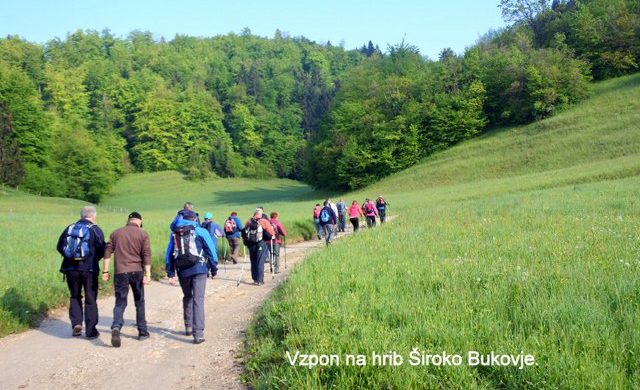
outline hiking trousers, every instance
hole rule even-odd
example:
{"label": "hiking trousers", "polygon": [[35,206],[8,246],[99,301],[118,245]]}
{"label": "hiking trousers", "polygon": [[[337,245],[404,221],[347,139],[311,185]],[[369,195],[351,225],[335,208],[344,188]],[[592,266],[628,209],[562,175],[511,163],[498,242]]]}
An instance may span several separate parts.
{"label": "hiking trousers", "polygon": [[346,226],[346,213],[342,212],[339,212],[339,217],[338,230],[341,232],[345,232]]}
{"label": "hiking trousers", "polygon": [[376,216],[374,215],[370,216],[366,216],[367,226],[369,228],[370,228],[376,225]]}
{"label": "hiking trousers", "polygon": [[353,218],[350,218],[350,221],[353,227],[353,232],[358,231],[359,227],[359,218],[357,217]]}
{"label": "hiking trousers", "polygon": [[386,217],[386,210],[384,209],[378,209],[380,222],[381,224],[384,223],[385,223]]}
{"label": "hiking trousers", "polygon": [[192,327],[194,338],[204,338],[205,315],[204,312],[204,300],[207,278],[207,274],[197,274],[189,277],[179,277],[179,282],[183,292],[183,314],[185,327]]}
{"label": "hiking trousers", "polygon": [[234,264],[237,263],[238,259],[239,251],[241,243],[240,242],[240,238],[236,237],[229,237],[231,238],[227,238],[229,245],[230,255],[232,260]]}
{"label": "hiking trousers", "polygon": [[319,218],[314,218],[314,226],[315,224],[318,239],[320,240],[322,236],[322,233],[323,229],[321,224]]}
{"label": "hiking trousers", "polygon": [[114,275],[115,305],[113,313],[113,321],[111,329],[121,329],[124,322],[123,318],[124,312],[127,306],[128,294],[130,286],[133,294],[136,311],[136,322],[137,328],[140,333],[147,333],[147,326],[145,312],[144,283],[143,285],[143,271],[122,273]]}
{"label": "hiking trousers", "polygon": [[280,267],[279,269],[280,263],[280,252],[281,244],[277,243],[274,242],[273,247],[274,265],[273,263],[275,273],[279,273],[280,271]]}
{"label": "hiking trousers", "polygon": [[336,235],[336,225],[334,224],[327,224],[323,226],[323,228],[325,233],[326,243],[328,245]]}
{"label": "hiking trousers", "polygon": [[[84,316],[85,330],[85,335],[89,337],[97,336],[96,326],[98,322],[98,308],[97,303],[98,285],[98,274],[91,271],[66,271],[65,273],[70,295],[69,315],[72,328],[77,325],[82,326]],[[82,292],[84,289],[84,312],[83,309]]]}
{"label": "hiking trousers", "polygon": [[251,269],[252,281],[260,283],[264,283],[264,272],[265,260],[268,254],[267,245],[263,240],[258,243],[252,244],[248,247],[249,251],[251,265]]}

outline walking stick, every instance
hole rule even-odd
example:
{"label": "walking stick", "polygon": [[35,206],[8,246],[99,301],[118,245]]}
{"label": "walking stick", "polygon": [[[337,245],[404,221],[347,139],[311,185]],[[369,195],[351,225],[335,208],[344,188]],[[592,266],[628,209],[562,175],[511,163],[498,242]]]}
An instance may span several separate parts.
{"label": "walking stick", "polygon": [[243,272],[247,261],[246,256],[246,246],[243,245],[243,249],[244,259],[241,269],[241,272],[237,282],[237,287],[238,287],[242,278]]}
{"label": "walking stick", "polygon": [[287,257],[286,240],[286,236],[283,236],[284,250],[284,261],[285,269],[287,269]]}
{"label": "walking stick", "polygon": [[225,260],[225,264],[227,260],[226,256],[228,244],[228,239],[227,241],[226,237],[220,237],[223,238],[225,240],[225,244],[223,244],[224,248],[224,250],[223,259]]}
{"label": "walking stick", "polygon": [[270,270],[272,278],[273,280],[274,278],[274,257],[273,244],[274,240],[273,237],[270,241]]}

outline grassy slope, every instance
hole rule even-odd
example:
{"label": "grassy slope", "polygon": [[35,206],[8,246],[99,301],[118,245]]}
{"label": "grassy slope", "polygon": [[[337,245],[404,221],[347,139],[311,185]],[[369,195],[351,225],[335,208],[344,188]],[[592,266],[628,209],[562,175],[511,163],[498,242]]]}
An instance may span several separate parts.
{"label": "grassy slope", "polygon": [[[573,388],[618,388],[640,386],[640,278],[640,75],[597,84],[594,98],[558,116],[532,125],[496,131],[435,155],[419,165],[367,188],[367,195],[385,194],[398,217],[392,224],[351,237],[325,251],[314,253],[264,307],[250,334],[250,379],[255,387],[306,388],[334,386],[340,388],[496,388],[548,387]],[[416,346],[421,351],[465,354],[469,351],[533,354],[539,366],[520,370],[514,368],[409,366],[393,367],[320,367],[313,369],[288,366],[284,351],[308,353],[363,353],[395,351],[405,356]],[[358,200],[366,193],[352,194]]]}
{"label": "grassy slope", "polygon": [[[98,223],[106,234],[123,225],[128,213],[136,209],[144,216],[144,226],[151,236],[154,271],[157,276],[161,274],[168,237],[168,225],[184,202],[188,200],[193,202],[200,213],[211,211],[218,222],[222,222],[231,210],[237,210],[242,219],[246,219],[257,205],[263,205],[267,211],[277,210],[290,235],[289,242],[311,236],[313,228],[308,218],[312,208],[311,203],[320,200],[323,195],[302,184],[288,180],[273,180],[213,179],[203,182],[192,182],[185,180],[176,171],[130,175],[119,182],[113,195],[98,208]],[[66,225],[77,220],[79,211],[85,203],[77,200],[39,197],[0,187],[0,229],[3,233],[3,238],[0,242],[2,269],[0,273],[0,336],[23,330],[36,323],[40,315],[52,307],[65,302],[68,298],[67,288],[59,272],[60,258],[55,249],[58,237]],[[103,284],[103,291],[110,287]]]}

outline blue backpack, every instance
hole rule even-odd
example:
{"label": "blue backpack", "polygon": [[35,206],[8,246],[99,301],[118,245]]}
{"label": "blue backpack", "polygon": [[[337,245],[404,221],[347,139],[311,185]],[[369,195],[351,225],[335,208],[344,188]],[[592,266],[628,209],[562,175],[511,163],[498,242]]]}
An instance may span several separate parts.
{"label": "blue backpack", "polygon": [[77,261],[83,261],[88,259],[91,255],[90,241],[91,237],[91,228],[93,224],[76,223],[71,225],[67,229],[66,236],[63,248],[64,257]]}
{"label": "blue backpack", "polygon": [[329,222],[329,221],[331,217],[329,212],[325,207],[321,212],[319,217],[321,222],[325,223]]}

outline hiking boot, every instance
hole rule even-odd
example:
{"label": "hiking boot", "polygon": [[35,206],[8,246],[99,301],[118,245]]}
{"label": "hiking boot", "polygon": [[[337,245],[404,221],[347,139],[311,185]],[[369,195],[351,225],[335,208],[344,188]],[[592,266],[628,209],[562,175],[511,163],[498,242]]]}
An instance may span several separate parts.
{"label": "hiking boot", "polygon": [[138,340],[142,340],[141,341],[149,338],[150,337],[150,333],[147,331],[142,331],[144,332],[139,331],[138,338]]}
{"label": "hiking boot", "polygon": [[121,346],[120,330],[116,328],[113,328],[111,332],[111,343],[113,347],[118,348]]}
{"label": "hiking boot", "polygon": [[188,326],[185,326],[185,334],[186,336],[190,336],[194,333],[192,333],[192,328]]}
{"label": "hiking boot", "polygon": [[235,264],[239,263],[234,259],[232,259],[232,263]]}
{"label": "hiking boot", "polygon": [[204,337],[195,337],[194,340],[194,344],[200,344],[204,342],[205,341]]}
{"label": "hiking boot", "polygon": [[74,327],[73,325],[72,336],[73,337],[80,337],[82,333],[82,326],[80,325],[75,325]]}

